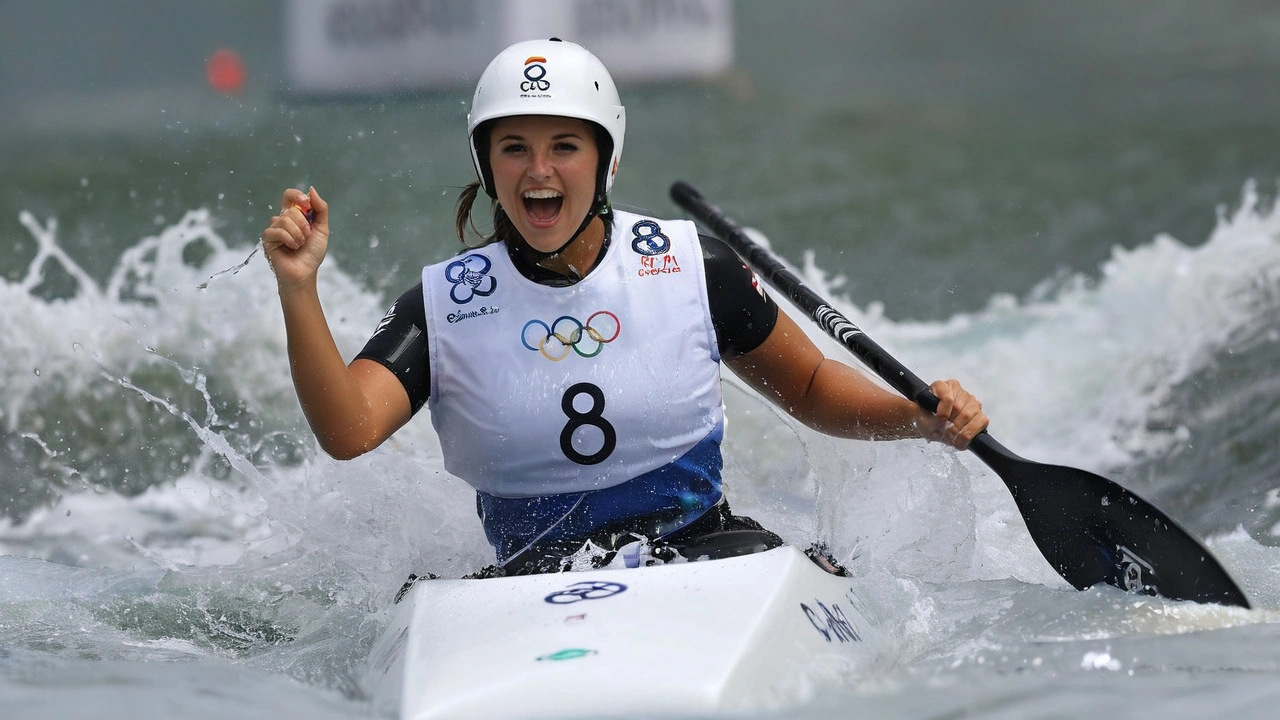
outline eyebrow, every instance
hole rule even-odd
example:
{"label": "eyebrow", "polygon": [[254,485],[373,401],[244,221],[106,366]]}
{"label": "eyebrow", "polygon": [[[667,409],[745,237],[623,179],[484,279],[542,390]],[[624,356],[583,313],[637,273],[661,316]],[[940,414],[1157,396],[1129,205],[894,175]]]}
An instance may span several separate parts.
{"label": "eyebrow", "polygon": [[[577,139],[581,140],[585,137],[580,133],[572,131],[555,134],[551,139],[555,141],[566,139]],[[515,133],[509,133],[498,138],[495,143],[511,140],[525,142],[525,137]]]}

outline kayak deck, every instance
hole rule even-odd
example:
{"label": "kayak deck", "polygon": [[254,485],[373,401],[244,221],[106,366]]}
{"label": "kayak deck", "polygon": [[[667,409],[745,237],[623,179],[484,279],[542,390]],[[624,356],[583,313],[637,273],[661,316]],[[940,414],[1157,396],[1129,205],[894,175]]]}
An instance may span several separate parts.
{"label": "kayak deck", "polygon": [[372,651],[365,685],[378,709],[407,719],[446,718],[567,718],[699,713],[779,707],[793,701],[816,679],[850,672],[866,654],[866,639],[876,630],[849,579],[826,573],[795,547],[785,546],[770,551],[724,559],[634,568],[473,580],[428,580],[417,582],[399,604],[394,619]]}

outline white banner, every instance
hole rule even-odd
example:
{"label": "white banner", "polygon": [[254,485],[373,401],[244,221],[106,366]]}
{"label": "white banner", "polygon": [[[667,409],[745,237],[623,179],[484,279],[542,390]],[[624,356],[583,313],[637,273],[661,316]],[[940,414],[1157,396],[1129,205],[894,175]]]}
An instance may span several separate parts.
{"label": "white banner", "polygon": [[598,56],[619,82],[708,77],[727,71],[734,60],[731,0],[287,0],[285,34],[290,90],[300,94],[360,94],[470,86],[498,51],[516,41],[554,36],[580,43]]}

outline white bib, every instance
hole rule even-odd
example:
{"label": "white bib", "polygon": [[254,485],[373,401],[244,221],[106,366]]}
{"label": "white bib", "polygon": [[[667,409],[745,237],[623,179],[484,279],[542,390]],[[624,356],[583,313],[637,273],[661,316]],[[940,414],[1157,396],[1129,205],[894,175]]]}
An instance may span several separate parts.
{"label": "white bib", "polygon": [[443,447],[445,468],[482,492],[506,498],[585,491],[614,486],[676,460],[724,422],[718,352],[708,306],[701,249],[693,223],[681,220],[657,220],[615,210],[610,245],[600,265],[581,281],[569,287],[550,287],[530,281],[515,269],[503,244],[492,244],[422,270],[431,368],[430,413]]}

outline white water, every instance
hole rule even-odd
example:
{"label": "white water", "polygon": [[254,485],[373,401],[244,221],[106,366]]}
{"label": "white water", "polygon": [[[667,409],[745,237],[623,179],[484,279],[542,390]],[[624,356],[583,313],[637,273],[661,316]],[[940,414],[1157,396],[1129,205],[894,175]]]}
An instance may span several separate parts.
{"label": "white water", "polygon": [[[198,210],[126,251],[104,282],[95,280],[58,246],[56,222],[23,215],[24,242],[36,242],[41,254],[21,281],[0,280],[0,405],[5,436],[19,458],[0,480],[6,497],[46,496],[0,522],[0,690],[8,717],[361,717],[368,713],[356,681],[396,589],[410,571],[457,576],[491,561],[466,486],[445,474],[429,421],[421,416],[371,456],[342,464],[317,453],[293,400],[273,279],[259,257],[238,272],[210,277],[245,260],[249,247],[226,248],[209,213]],[[976,713],[992,717],[1067,716],[1105,705],[1119,716],[1138,717],[1164,708],[1185,716],[1236,706],[1247,717],[1266,717],[1280,684],[1280,657],[1271,651],[1280,604],[1280,551],[1229,527],[1210,543],[1261,610],[1241,611],[1067,588],[1036,552],[1002,483],[973,457],[920,443],[837,442],[795,426],[728,378],[727,490],[736,510],[757,518],[798,544],[822,538],[874,591],[892,644],[875,649],[875,671],[834,686],[818,686],[808,704],[778,716],[847,717],[855,706],[873,717]],[[958,376],[985,400],[997,438],[1027,457],[1108,473],[1189,440],[1167,405],[1176,386],[1215,362],[1242,336],[1280,343],[1280,214],[1262,207],[1248,188],[1239,211],[1224,215],[1208,241],[1192,245],[1165,236],[1115,254],[1097,277],[1048,280],[1031,300],[994,297],[985,310],[941,323],[898,323],[884,307],[836,303],[853,321],[923,378]],[[330,261],[322,271],[322,295],[343,352],[353,354],[382,315],[384,303]],[[802,272],[818,293],[838,299],[841,285],[810,264]],[[1280,485],[1275,477],[1256,479],[1258,497]],[[55,275],[71,278],[72,293],[53,291]]]}

